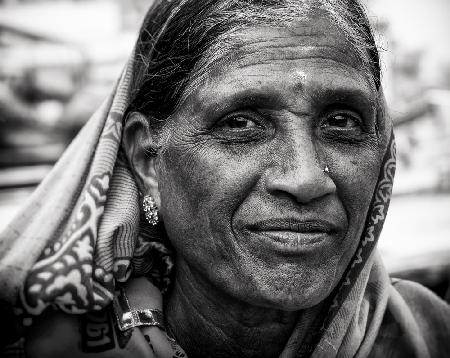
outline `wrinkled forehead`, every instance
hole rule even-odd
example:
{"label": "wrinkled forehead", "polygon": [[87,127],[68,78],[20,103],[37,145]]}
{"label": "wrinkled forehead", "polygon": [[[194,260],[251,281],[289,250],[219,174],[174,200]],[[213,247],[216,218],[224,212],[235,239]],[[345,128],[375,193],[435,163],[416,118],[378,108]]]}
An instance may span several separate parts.
{"label": "wrinkled forehead", "polygon": [[256,27],[245,29],[234,35],[237,45],[234,52],[234,59],[241,64],[245,64],[245,59],[257,55],[262,63],[267,60],[272,60],[270,61],[295,59],[300,57],[307,58],[329,58],[346,64],[362,71],[364,68],[363,63],[345,36],[343,32],[324,18],[315,19],[315,21],[311,20],[298,22],[294,23],[287,27]]}
{"label": "wrinkled forehead", "polygon": [[[376,93],[376,88],[370,68],[349,40],[342,30],[322,14],[279,26],[273,24],[254,26],[240,29],[230,34],[213,45],[198,62],[185,90],[184,99],[213,77],[217,77],[233,68],[244,68],[248,66],[285,64],[290,61],[302,59],[328,60],[359,72],[363,81]],[[293,66],[293,70],[301,77],[301,68]]]}

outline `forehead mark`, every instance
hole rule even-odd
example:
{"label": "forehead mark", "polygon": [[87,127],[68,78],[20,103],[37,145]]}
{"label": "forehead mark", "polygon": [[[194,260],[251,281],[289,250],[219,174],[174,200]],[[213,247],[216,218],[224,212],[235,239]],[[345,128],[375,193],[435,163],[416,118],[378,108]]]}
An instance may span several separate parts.
{"label": "forehead mark", "polygon": [[304,90],[304,85],[307,83],[308,79],[307,73],[301,70],[298,69],[293,72],[291,76],[292,78],[292,82],[294,83],[293,87],[293,91],[302,93]]}

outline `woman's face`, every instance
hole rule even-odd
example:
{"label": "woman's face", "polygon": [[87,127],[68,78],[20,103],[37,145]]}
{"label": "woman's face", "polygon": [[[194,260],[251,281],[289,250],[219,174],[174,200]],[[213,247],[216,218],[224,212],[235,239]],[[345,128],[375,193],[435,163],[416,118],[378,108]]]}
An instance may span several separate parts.
{"label": "woman's face", "polygon": [[[291,310],[307,308],[323,300],[337,284],[356,249],[379,171],[381,158],[376,130],[376,88],[360,68],[343,35],[325,20],[317,19],[292,29],[259,28],[242,31],[237,36],[244,42],[228,65],[210,69],[206,80],[190,95],[167,123],[168,139],[158,161],[159,190],[161,199],[160,209],[168,235],[176,250],[178,270],[187,270],[201,281],[217,290],[254,305]],[[322,171],[327,165],[329,173]]]}

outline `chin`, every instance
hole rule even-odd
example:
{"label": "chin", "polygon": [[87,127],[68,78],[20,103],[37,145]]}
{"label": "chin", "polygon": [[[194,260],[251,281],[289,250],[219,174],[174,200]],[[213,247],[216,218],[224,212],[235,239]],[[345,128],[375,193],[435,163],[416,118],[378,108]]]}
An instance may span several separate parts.
{"label": "chin", "polygon": [[310,308],[319,304],[329,296],[337,283],[330,275],[323,277],[323,275],[317,275],[314,280],[309,279],[305,279],[305,275],[301,275],[293,280],[292,276],[286,280],[279,277],[266,283],[252,294],[246,295],[247,301],[254,304],[256,303],[267,308],[280,309],[284,311],[296,311]]}
{"label": "chin", "polygon": [[277,297],[264,297],[261,301],[261,306],[267,307],[267,308],[293,312],[301,310],[308,309],[317,305],[321,303],[328,295],[319,293],[311,295],[303,295],[305,294],[293,295],[288,293],[284,294],[280,293]]}

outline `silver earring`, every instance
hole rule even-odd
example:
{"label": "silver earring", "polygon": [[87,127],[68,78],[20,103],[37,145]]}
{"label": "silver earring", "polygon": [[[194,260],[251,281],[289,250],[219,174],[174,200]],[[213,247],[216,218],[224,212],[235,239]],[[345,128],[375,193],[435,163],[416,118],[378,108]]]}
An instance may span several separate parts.
{"label": "silver earring", "polygon": [[326,165],[324,169],[322,171],[327,175],[329,175],[329,171],[330,173],[328,166]]}
{"label": "silver earring", "polygon": [[143,208],[147,221],[153,226],[157,225],[159,221],[158,210],[158,208],[152,196],[148,195],[145,195],[143,199]]}

